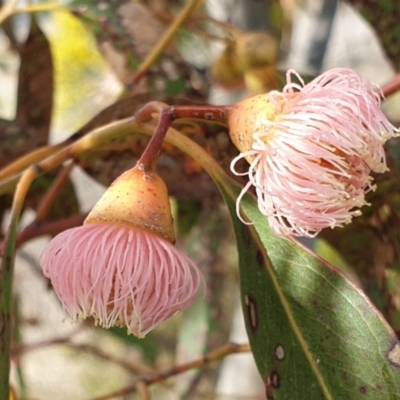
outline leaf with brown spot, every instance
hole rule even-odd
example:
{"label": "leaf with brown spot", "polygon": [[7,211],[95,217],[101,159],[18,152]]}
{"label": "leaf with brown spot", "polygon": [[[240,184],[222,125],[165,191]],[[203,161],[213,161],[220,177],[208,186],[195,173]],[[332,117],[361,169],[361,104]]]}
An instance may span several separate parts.
{"label": "leaf with brown spot", "polygon": [[[279,238],[271,232],[266,219],[259,211],[256,200],[246,193],[241,202],[241,214],[254,225],[244,225],[236,216],[236,200],[242,188],[218,175],[216,180],[229,208],[237,238],[243,311],[251,347],[261,376],[264,380],[268,397],[276,399],[305,399],[309,400],[330,399],[355,399],[385,400],[400,399],[400,369],[388,361],[388,354],[393,354],[393,343],[397,342],[397,337],[391,328],[364,293],[335,268],[324,262],[303,246],[289,238]],[[282,346],[284,357],[277,357],[277,346]],[[263,253],[264,267],[260,268],[259,250]],[[248,230],[252,240],[243,237],[243,229]]]}

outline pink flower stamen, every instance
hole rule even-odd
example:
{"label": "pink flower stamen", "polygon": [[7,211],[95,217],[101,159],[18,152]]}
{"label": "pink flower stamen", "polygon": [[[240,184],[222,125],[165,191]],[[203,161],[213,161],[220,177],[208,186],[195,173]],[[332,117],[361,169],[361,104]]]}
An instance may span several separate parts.
{"label": "pink flower stamen", "polygon": [[204,283],[201,273],[193,262],[171,243],[147,231],[117,224],[93,223],[62,232],[52,240],[42,255],[40,262],[45,276],[49,278],[65,310],[75,321],[93,317],[96,324],[108,328],[115,326],[127,326],[128,332],[142,338],[156,326],[177,312],[190,306],[196,298],[198,290]]}
{"label": "pink flower stamen", "polygon": [[[238,200],[238,209],[241,198],[251,185],[255,187],[260,211],[267,216],[272,230],[279,235],[315,236],[323,228],[341,226],[350,222],[353,217],[361,214],[359,208],[366,204],[365,194],[375,189],[370,176],[371,171],[382,173],[387,170],[383,143],[400,133],[387,119],[380,108],[381,94],[377,87],[355,72],[345,68],[337,68],[327,72],[305,85],[300,76],[293,70],[287,72],[287,83],[282,92],[274,91],[262,96],[273,105],[275,110],[273,118],[261,118],[262,129],[252,133],[253,144],[232,161],[231,168],[235,174],[240,175],[235,169],[236,162],[244,157],[251,163],[248,172],[249,181]],[[291,82],[291,75],[296,75],[301,84]]]}

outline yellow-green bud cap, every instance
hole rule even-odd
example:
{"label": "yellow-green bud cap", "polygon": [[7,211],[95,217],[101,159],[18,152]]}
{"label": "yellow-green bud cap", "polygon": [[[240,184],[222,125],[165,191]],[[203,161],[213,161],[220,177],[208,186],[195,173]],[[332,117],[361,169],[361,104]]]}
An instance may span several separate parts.
{"label": "yellow-green bud cap", "polygon": [[113,182],[94,207],[84,222],[84,224],[99,223],[121,224],[144,230],[157,235],[173,243],[175,242],[175,236],[173,222],[167,188],[164,182],[155,171],[147,171],[139,166],[135,167],[125,172]]}
{"label": "yellow-green bud cap", "polygon": [[273,121],[276,115],[276,109],[270,100],[268,94],[264,94],[251,97],[231,106],[228,111],[229,134],[234,144],[242,154],[252,149],[252,147],[254,140],[253,134],[257,132],[264,132],[266,129],[265,122],[266,120]]}

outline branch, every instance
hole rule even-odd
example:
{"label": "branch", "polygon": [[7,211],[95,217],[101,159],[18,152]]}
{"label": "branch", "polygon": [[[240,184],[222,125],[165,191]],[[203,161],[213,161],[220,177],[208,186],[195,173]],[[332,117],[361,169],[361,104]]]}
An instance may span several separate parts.
{"label": "branch", "polygon": [[119,390],[100,397],[93,398],[90,400],[107,400],[118,397],[122,397],[134,392],[139,391],[140,387],[143,391],[143,385],[149,386],[155,383],[158,383],[176,375],[181,374],[189,370],[206,366],[212,362],[231,354],[243,353],[251,351],[249,344],[244,344],[228,343],[210,352],[201,358],[178,366],[175,366],[163,372],[159,372],[147,378],[142,378],[138,380],[133,384]]}
{"label": "branch", "polygon": [[165,49],[172,40],[176,34],[177,29],[183,25],[183,24],[198,7],[202,4],[204,0],[189,0],[179,14],[159,41],[153,48],[151,52],[141,64],[136,72],[133,80],[133,84],[137,83],[147,72],[156,61],[163,53]]}

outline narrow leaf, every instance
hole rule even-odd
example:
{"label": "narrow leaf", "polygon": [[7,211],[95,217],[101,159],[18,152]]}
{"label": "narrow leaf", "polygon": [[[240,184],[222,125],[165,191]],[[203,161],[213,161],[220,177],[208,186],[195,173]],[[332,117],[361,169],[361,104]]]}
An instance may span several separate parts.
{"label": "narrow leaf", "polygon": [[235,204],[241,188],[227,181],[219,181],[219,186],[228,205],[237,238],[240,267],[242,304],[249,338],[258,368],[265,385],[267,399],[381,399],[400,399],[400,345],[393,331],[363,292],[345,277],[340,271],[329,265],[294,240],[279,238],[270,231],[266,218],[259,212],[256,201],[249,195],[244,196],[241,205],[241,215],[254,224],[246,226],[237,218]]}
{"label": "narrow leaf", "polygon": [[17,232],[17,221],[10,226],[8,236],[7,244],[1,256],[0,269],[0,372],[0,400],[9,400],[9,384],[10,362],[10,349],[13,331],[12,330],[12,319],[13,311],[12,306],[13,301],[12,296],[13,278],[13,274],[15,254],[15,243]]}

